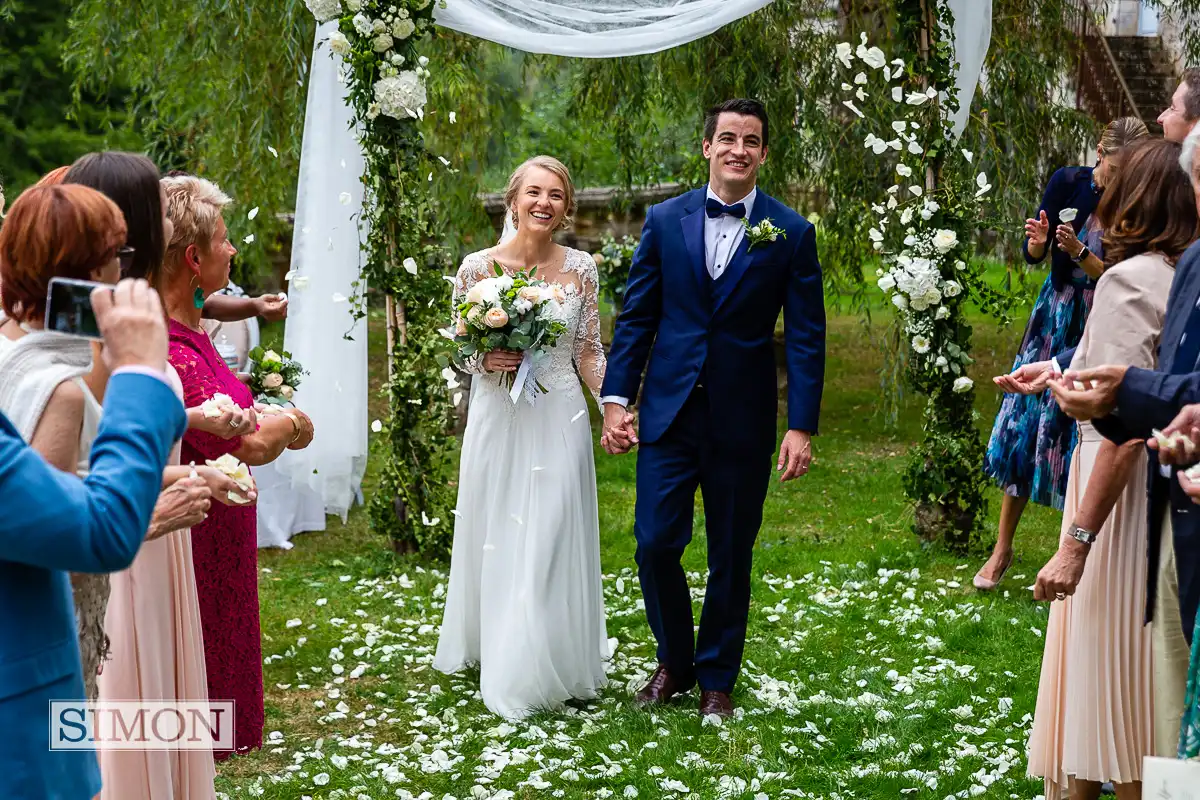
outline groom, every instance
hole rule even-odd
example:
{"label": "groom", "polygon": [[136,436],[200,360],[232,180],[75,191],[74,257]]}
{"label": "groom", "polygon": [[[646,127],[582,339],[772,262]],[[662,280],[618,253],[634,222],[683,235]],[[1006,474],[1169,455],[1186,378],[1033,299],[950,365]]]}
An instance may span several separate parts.
{"label": "groom", "polygon": [[[808,472],[823,386],[825,327],[822,280],[812,223],[755,187],[757,175],[768,151],[768,120],[764,105],[754,100],[734,98],[707,111],[702,151],[709,164],[709,185],[650,208],[630,272],[623,311],[616,325],[602,393],[605,420],[602,443],[609,454],[623,454],[639,443],[635,527],[636,557],[648,621],[658,643],[658,668],[636,698],[642,704],[660,704],[700,683],[700,714],[732,715],[731,695],[742,660],[749,610],[752,548],[761,524],[776,437],[777,387],[774,335],[781,308],[784,313],[788,392],[788,426],[775,467],[787,482]],[[695,638],[691,600],[681,558],[691,536],[696,488],[702,491],[708,546],[709,579],[698,634]],[[629,405],[641,388],[639,437]],[[773,241],[768,229],[780,229]]]}

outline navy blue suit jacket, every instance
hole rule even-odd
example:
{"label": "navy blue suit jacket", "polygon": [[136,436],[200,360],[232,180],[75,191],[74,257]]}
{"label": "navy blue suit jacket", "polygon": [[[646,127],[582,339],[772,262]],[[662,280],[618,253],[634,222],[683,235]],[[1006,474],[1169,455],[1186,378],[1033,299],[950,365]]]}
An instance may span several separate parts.
{"label": "navy blue suit jacket", "polygon": [[[1152,429],[1166,428],[1184,406],[1200,402],[1200,374],[1195,363],[1184,365],[1178,371],[1174,362],[1181,337],[1192,311],[1200,300],[1200,246],[1200,241],[1190,246],[1178,263],[1169,296],[1158,360],[1159,371],[1130,367],[1118,391],[1116,408],[1112,415],[1091,422],[1106,438],[1118,442],[1150,438]],[[1170,503],[1184,632],[1190,643],[1200,598],[1200,510],[1183,491],[1173,473],[1169,481],[1162,479],[1154,451],[1150,451],[1148,483],[1150,517],[1148,606],[1146,616],[1150,620],[1155,597],[1160,545],[1159,524],[1164,507]]]}
{"label": "navy blue suit jacket", "polygon": [[83,481],[50,467],[23,441],[9,421],[0,413],[0,578],[0,723],[7,745],[0,749],[0,774],[6,797],[91,799],[99,789],[99,775],[94,752],[49,752],[49,700],[82,700],[84,695],[72,592],[68,572],[113,572],[129,566],[143,541],[161,486],[163,470],[173,445],[187,426],[182,405],[166,383],[144,375],[118,373],[109,381],[102,423],[91,452],[89,477]]}
{"label": "navy blue suit jacket", "polygon": [[640,402],[640,441],[651,445],[664,435],[698,382],[706,386],[713,419],[723,422],[712,433],[757,451],[775,447],[778,386],[774,345],[775,326],[782,308],[784,314],[788,389],[788,427],[816,434],[823,386],[825,351],[825,316],[822,279],[812,223],[759,189],[748,221],[752,226],[768,218],[787,235],[752,247],[745,236],[719,281],[712,281],[706,268],[704,232],[706,189],[698,189],[649,208],[630,274],[623,311],[616,324],[602,394],[636,398],[645,372]]}

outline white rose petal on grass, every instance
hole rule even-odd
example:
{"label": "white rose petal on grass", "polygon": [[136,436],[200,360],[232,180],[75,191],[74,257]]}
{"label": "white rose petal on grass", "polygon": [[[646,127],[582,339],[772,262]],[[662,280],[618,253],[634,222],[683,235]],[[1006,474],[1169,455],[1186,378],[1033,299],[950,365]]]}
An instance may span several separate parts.
{"label": "white rose petal on grass", "polygon": [[289,619],[285,624],[287,629],[298,627],[303,624],[301,619],[295,618],[293,619]]}
{"label": "white rose petal on grass", "polygon": [[313,777],[313,781],[315,785],[320,786],[324,786],[328,784],[330,780],[330,774],[322,772]]}
{"label": "white rose petal on grass", "polygon": [[372,432],[377,433],[381,432],[383,428],[382,422],[376,418],[371,424],[371,428]]}
{"label": "white rose petal on grass", "polygon": [[1065,208],[1060,211],[1059,218],[1063,223],[1071,223],[1077,216],[1079,211],[1075,208]]}

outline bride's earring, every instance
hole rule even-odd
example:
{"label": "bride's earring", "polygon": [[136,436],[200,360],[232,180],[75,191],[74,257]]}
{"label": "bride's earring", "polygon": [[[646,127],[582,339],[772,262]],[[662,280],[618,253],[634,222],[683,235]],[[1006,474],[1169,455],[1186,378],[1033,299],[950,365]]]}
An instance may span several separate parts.
{"label": "bride's earring", "polygon": [[518,213],[516,209],[513,209],[511,215],[512,222],[514,229],[518,227],[518,223],[519,219]]}

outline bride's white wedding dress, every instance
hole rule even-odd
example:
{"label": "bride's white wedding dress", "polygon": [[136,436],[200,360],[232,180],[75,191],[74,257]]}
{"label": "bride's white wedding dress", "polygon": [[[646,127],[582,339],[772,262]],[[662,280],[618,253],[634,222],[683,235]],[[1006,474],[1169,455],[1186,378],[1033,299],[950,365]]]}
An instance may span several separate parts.
{"label": "bride's white wedding dress", "polygon": [[[523,395],[514,403],[500,376],[474,366],[467,425],[462,448],[450,581],[434,667],[449,674],[479,663],[482,699],[492,712],[513,719],[561,706],[568,698],[591,699],[605,683],[604,662],[609,656],[601,582],[596,485],[592,432],[580,380],[596,396],[607,366],[600,337],[596,265],[589,254],[570,248],[559,276],[537,275],[550,283],[560,283],[566,292],[567,332],[532,369]],[[455,307],[476,282],[495,274],[489,250],[468,255],[458,273],[454,293]],[[538,395],[536,382],[549,391]]]}

